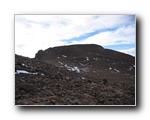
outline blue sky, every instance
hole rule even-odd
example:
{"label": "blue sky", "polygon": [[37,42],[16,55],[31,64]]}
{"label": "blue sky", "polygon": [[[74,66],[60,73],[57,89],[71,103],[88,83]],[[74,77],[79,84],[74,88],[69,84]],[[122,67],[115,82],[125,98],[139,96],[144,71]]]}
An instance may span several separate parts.
{"label": "blue sky", "polygon": [[136,45],[135,38],[135,16],[133,15],[15,15],[15,53],[21,55],[29,57],[34,57],[38,50],[42,49],[44,50],[50,47],[75,44],[96,44],[101,45],[105,48],[116,50],[120,52],[122,52],[135,56],[135,43]]}

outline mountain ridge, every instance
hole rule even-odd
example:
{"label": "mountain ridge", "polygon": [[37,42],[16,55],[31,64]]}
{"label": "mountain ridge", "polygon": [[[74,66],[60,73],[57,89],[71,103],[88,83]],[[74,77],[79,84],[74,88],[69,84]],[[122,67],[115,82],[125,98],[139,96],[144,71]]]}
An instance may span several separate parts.
{"label": "mountain ridge", "polygon": [[[50,52],[54,52],[56,54],[52,54],[51,58],[52,57],[56,55],[57,55],[58,52],[63,55],[64,54],[70,55],[73,53],[76,55],[79,55],[80,53],[80,52],[84,51],[84,54],[89,52],[92,52],[90,53],[94,52],[96,53],[97,51],[97,54],[103,54],[100,56],[105,57],[103,56],[110,58],[112,58],[110,57],[114,54],[116,56],[120,54],[122,56],[120,57],[124,56],[126,56],[122,58],[120,59],[125,61],[127,60],[126,57],[130,57],[130,59],[136,59],[135,58],[135,57],[128,54],[127,54],[113,50],[109,49],[106,49],[99,45],[93,44],[77,44],[75,45],[71,45],[61,46],[55,47],[51,47],[43,51],[44,50],[39,50],[38,53],[35,54],[35,58],[38,58],[38,55],[41,53],[45,53],[43,52],[48,53],[50,50]],[[96,48],[97,49],[92,49],[92,48]],[[90,49],[91,47],[92,51]],[[68,52],[72,53],[70,54],[68,54],[70,53]],[[133,62],[135,60],[131,61]],[[104,53],[105,51],[105,55]]]}

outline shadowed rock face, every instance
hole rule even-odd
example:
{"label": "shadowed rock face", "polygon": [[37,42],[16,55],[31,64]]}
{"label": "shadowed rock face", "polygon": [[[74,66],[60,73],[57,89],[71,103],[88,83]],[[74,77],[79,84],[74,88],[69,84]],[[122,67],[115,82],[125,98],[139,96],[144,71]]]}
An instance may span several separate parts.
{"label": "shadowed rock face", "polygon": [[26,57],[15,55],[15,101],[16,105],[135,105],[135,58],[132,56],[111,50],[105,49],[101,46],[92,44],[90,45],[74,45],[49,48],[45,51],[39,50],[34,59],[31,59]]}

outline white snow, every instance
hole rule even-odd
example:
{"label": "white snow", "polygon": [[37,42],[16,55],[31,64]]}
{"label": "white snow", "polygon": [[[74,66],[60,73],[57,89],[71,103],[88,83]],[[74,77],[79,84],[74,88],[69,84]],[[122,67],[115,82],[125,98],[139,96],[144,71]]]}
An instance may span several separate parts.
{"label": "white snow", "polygon": [[30,74],[30,73],[24,70],[16,70],[16,74],[22,73],[25,74]]}
{"label": "white snow", "polygon": [[65,63],[65,68],[66,66],[67,70],[71,71],[75,71],[76,73],[80,73],[80,70],[77,66],[71,67],[66,64]]}
{"label": "white snow", "polygon": [[[16,70],[16,73],[14,74],[21,74],[19,73],[26,74],[34,74],[34,75],[39,73],[35,72],[37,73],[33,73],[23,70]],[[44,75],[42,72],[41,75]]]}
{"label": "white snow", "polygon": [[28,65],[22,63],[22,66],[24,66],[28,68],[30,66],[26,66]]}
{"label": "white snow", "polygon": [[85,80],[85,78],[83,77],[80,78],[83,80]]}
{"label": "white snow", "polygon": [[61,57],[56,57],[59,59]]}
{"label": "white snow", "polygon": [[70,67],[66,65],[68,64],[65,64],[65,67],[68,67]]}
{"label": "white snow", "polygon": [[94,58],[93,59],[97,61],[98,59],[98,57]]}
{"label": "white snow", "polygon": [[26,66],[26,65],[22,63],[22,66]]}
{"label": "white snow", "polygon": [[89,59],[87,56],[86,58],[87,62]]}
{"label": "white snow", "polygon": [[133,63],[131,67],[130,65],[129,68],[130,71],[135,68],[135,65]]}
{"label": "white snow", "polygon": [[68,56],[63,55],[61,56],[66,58]]}
{"label": "white snow", "polygon": [[75,71],[76,73],[80,73],[80,69],[76,66],[75,65],[73,69],[72,67],[72,71]]}
{"label": "white snow", "polygon": [[111,66],[110,68],[109,66],[109,70],[112,70]]}
{"label": "white snow", "polygon": [[133,66],[129,66],[129,67],[130,72],[133,68]]}
{"label": "white snow", "polygon": [[114,70],[114,71],[119,72],[121,72],[119,70],[115,69]]}
{"label": "white snow", "polygon": [[37,72],[35,73],[29,73],[32,74],[39,74]]}
{"label": "white snow", "polygon": [[27,68],[34,68],[31,66],[29,66],[23,63],[21,65]]}
{"label": "white snow", "polygon": [[59,61],[60,64],[63,65],[63,63]]}

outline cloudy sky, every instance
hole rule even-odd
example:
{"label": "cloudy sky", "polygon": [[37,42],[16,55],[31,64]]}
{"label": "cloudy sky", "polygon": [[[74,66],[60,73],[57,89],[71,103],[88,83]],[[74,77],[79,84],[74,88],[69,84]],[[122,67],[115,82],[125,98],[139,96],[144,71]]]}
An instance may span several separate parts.
{"label": "cloudy sky", "polygon": [[135,46],[136,42],[135,37],[135,16],[133,15],[15,15],[15,54],[21,55],[33,58],[39,49],[40,50],[44,50],[50,47],[66,45],[77,44],[96,44],[101,45],[105,48],[111,49],[129,54],[135,56]]}

